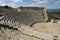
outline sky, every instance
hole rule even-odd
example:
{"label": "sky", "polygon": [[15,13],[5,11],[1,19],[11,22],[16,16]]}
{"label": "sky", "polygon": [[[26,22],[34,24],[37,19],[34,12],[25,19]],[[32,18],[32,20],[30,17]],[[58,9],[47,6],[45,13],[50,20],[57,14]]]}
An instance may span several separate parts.
{"label": "sky", "polygon": [[20,6],[31,7],[46,7],[48,9],[59,9],[60,7],[60,0],[0,0],[0,6],[5,6],[6,5],[16,8]]}

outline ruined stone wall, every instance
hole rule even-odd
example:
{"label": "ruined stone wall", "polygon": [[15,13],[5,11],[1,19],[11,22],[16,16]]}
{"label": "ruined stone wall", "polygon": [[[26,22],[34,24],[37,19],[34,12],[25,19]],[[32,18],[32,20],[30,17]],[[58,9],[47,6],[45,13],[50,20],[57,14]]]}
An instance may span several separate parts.
{"label": "ruined stone wall", "polygon": [[[43,20],[41,20],[46,22],[48,20],[47,12],[46,12],[46,8],[41,8],[41,9],[39,9],[37,8],[36,10],[31,8],[23,8],[23,9],[22,8],[20,9],[20,8],[17,8],[18,12],[27,12],[29,14],[29,13],[32,13],[32,15],[37,14],[37,17],[43,18]],[[39,16],[39,14],[38,13],[40,13],[41,15]],[[37,9],[38,9],[38,10]]]}

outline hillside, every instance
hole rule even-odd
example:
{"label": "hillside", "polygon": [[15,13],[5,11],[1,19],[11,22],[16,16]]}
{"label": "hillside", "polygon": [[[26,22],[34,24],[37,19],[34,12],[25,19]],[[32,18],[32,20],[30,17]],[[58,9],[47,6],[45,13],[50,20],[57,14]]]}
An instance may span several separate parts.
{"label": "hillside", "polygon": [[60,9],[47,9],[47,12],[49,19],[58,19],[56,20],[60,19]]}

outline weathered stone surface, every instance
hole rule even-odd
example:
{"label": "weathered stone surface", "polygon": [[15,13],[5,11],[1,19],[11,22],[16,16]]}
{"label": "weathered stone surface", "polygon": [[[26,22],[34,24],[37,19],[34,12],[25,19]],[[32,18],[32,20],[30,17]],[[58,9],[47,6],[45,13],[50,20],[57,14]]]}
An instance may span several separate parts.
{"label": "weathered stone surface", "polygon": [[[60,40],[60,31],[59,30],[60,30],[60,27],[59,28],[60,24],[57,24],[57,23],[38,23],[33,25],[33,28],[36,30],[37,30],[37,31],[35,31],[34,30],[28,27],[24,27],[24,29],[23,29],[25,31],[21,32],[19,30],[9,29],[9,28],[0,27],[0,40]],[[36,35],[38,36],[40,35],[41,36],[39,39],[38,37],[30,36],[30,34],[32,35],[31,32]],[[52,39],[49,39],[49,38],[45,39],[48,36],[49,33],[51,35]],[[45,38],[40,38],[43,37],[44,35],[41,36],[41,33],[43,34],[44,32],[46,36],[45,36]],[[36,34],[38,30],[40,33]],[[26,34],[23,33],[25,32]],[[27,34],[27,33],[29,33]],[[22,30],[21,30],[22,31]],[[28,35],[29,34],[29,35]]]}
{"label": "weathered stone surface", "polygon": [[6,17],[3,19],[10,20],[11,17],[11,21],[13,18],[13,21],[18,22],[21,24],[21,23],[26,25],[30,26],[35,23],[40,22],[47,21],[45,17],[43,16],[46,15],[41,12],[32,12],[34,13],[28,12],[21,12],[19,13],[9,12],[3,15]]}
{"label": "weathered stone surface", "polygon": [[43,15],[39,16],[39,14],[38,17],[44,16],[42,17],[44,21],[47,21],[48,20],[47,11],[46,13],[46,8],[44,7],[18,7],[17,10],[19,12],[27,12],[32,13],[32,16],[35,12],[37,15],[39,13]]}
{"label": "weathered stone surface", "polygon": [[40,39],[30,36],[23,34],[20,32],[16,30],[6,28],[2,27],[0,27],[0,40],[43,40],[41,39]]}
{"label": "weathered stone surface", "polygon": [[37,23],[32,26],[34,29],[40,32],[41,32],[53,35],[53,36],[57,36],[58,38],[55,37],[56,40],[60,40],[60,24],[58,23],[54,23],[50,22],[46,23],[42,22],[43,23]]}

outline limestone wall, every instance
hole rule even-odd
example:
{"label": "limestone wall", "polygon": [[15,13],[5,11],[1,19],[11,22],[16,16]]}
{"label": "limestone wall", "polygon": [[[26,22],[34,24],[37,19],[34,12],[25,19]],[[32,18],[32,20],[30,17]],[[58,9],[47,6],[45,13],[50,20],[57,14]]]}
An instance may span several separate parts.
{"label": "limestone wall", "polygon": [[[39,14],[38,13],[42,14],[43,18],[43,21],[47,21],[48,19],[46,8],[41,7],[43,8],[37,7],[25,7],[21,8],[17,8],[17,11],[20,12],[30,12],[27,14],[32,13],[33,16],[35,12],[35,14]],[[37,16],[42,18],[42,17],[37,15]]]}

